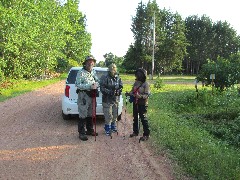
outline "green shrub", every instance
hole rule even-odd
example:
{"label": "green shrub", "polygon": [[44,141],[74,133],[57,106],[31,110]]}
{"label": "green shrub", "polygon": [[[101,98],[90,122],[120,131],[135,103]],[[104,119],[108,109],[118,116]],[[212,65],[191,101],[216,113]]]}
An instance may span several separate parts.
{"label": "green shrub", "polygon": [[[240,76],[240,61],[239,59],[235,60],[229,60],[221,58],[218,58],[216,62],[212,61],[210,61],[206,64],[203,65],[201,70],[200,71],[198,77],[197,75],[197,80],[200,81],[204,81],[207,86],[212,84],[212,82],[217,89],[217,90],[222,91],[229,87],[230,87],[239,82]],[[215,78],[214,80],[210,79],[210,75],[212,74],[215,74]]]}
{"label": "green shrub", "polygon": [[163,87],[164,86],[164,82],[163,79],[162,79],[158,77],[157,78],[154,84],[154,88],[159,89]]}
{"label": "green shrub", "polygon": [[1,70],[0,68],[0,82],[3,82],[5,79],[4,74]]}

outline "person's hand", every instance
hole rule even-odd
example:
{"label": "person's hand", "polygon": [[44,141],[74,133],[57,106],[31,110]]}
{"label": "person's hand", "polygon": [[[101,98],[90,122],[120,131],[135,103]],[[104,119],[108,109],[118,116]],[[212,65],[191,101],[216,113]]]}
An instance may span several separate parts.
{"label": "person's hand", "polygon": [[98,83],[97,82],[93,84],[92,83],[91,89],[97,89],[98,87]]}
{"label": "person's hand", "polygon": [[115,96],[120,96],[121,94],[121,90],[116,90],[115,92]]}
{"label": "person's hand", "polygon": [[125,92],[125,96],[130,96],[130,93],[129,92]]}
{"label": "person's hand", "polygon": [[139,99],[143,97],[141,95],[137,93],[135,96],[135,97]]}

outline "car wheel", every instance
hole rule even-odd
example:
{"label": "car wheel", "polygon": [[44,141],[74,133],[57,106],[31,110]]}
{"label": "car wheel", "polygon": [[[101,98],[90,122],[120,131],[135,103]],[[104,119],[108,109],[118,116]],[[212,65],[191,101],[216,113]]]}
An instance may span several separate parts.
{"label": "car wheel", "polygon": [[118,116],[117,120],[120,121],[121,119],[122,113]]}
{"label": "car wheel", "polygon": [[69,115],[71,114],[67,115],[62,112],[62,118],[65,120],[70,120],[71,119],[71,115]]}

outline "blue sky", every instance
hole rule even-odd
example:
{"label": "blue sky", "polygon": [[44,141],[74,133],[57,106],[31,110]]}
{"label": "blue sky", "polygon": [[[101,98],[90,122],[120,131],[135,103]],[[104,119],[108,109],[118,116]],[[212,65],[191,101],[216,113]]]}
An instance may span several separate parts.
{"label": "blue sky", "polygon": [[[138,3],[142,0],[80,0],[79,10],[85,14],[87,18],[87,31],[91,33],[93,46],[92,44],[91,54],[98,60],[96,61],[104,60],[103,55],[110,52],[120,57],[125,55],[131,42],[133,42],[133,35],[130,28],[131,28],[132,18],[136,14],[136,10]],[[217,0],[219,1],[211,0],[157,0],[160,9],[167,8],[165,9],[170,9],[173,13],[177,12],[184,18],[190,15],[198,15],[199,17],[204,14],[211,18],[215,22],[220,20],[223,21],[227,21],[240,35],[240,25],[239,20],[240,14],[238,13],[239,9],[239,5],[238,0]],[[148,0],[143,0],[143,3],[147,4]]]}

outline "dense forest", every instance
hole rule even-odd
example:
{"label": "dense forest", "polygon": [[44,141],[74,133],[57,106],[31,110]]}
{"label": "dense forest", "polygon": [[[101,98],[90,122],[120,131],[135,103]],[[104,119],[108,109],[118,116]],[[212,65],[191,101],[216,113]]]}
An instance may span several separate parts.
{"label": "dense forest", "polygon": [[53,0],[1,0],[0,4],[0,77],[1,81],[7,78],[15,78],[13,79],[23,78],[30,79],[41,76],[46,73],[60,71],[66,69],[69,64],[80,64],[84,59],[84,57],[90,53],[91,45],[91,35],[86,30],[86,18],[78,9],[79,0],[68,0],[65,4],[61,4],[59,1]]}
{"label": "dense forest", "polygon": [[[0,80],[2,81],[7,78],[12,78],[16,79],[21,78],[29,79],[40,77],[46,73],[63,71],[72,66],[80,65],[84,59],[84,57],[90,53],[91,47],[91,35],[86,29],[87,20],[84,14],[78,10],[79,0],[69,0],[65,1],[53,0],[23,0],[19,1],[15,0],[0,0]],[[121,71],[130,72],[138,67],[142,67],[151,72],[152,66],[153,48],[154,50],[154,73],[173,74],[173,73],[198,74],[205,63],[212,62],[216,62],[220,57],[231,62],[233,58],[235,63],[239,63],[239,58],[240,37],[229,23],[220,21],[214,22],[204,14],[201,18],[196,15],[191,15],[184,20],[178,13],[174,13],[166,9],[160,9],[155,0],[145,3],[140,2],[136,8],[136,15],[132,17],[131,31],[133,32],[134,42],[130,44],[127,52],[124,57],[118,57],[111,53],[102,52],[106,62],[99,62],[98,66],[105,66],[111,63],[116,63]],[[153,29],[156,34],[153,39]]]}
{"label": "dense forest", "polygon": [[[169,73],[179,72],[187,74],[198,74],[203,64],[207,63],[209,60],[216,61],[219,57],[227,59],[239,52],[240,44],[240,37],[229,23],[220,21],[214,22],[204,14],[201,18],[196,15],[191,15],[184,20],[178,13],[173,13],[169,10],[159,8],[155,0],[146,4],[140,2],[137,8],[136,13],[132,20],[132,27],[131,29],[134,35],[135,42],[130,46],[123,62],[124,67],[129,70],[135,67],[144,67],[151,73],[153,46],[153,27],[155,30],[155,38],[154,55],[155,73]],[[153,24],[153,17],[155,20],[155,27]]]}

